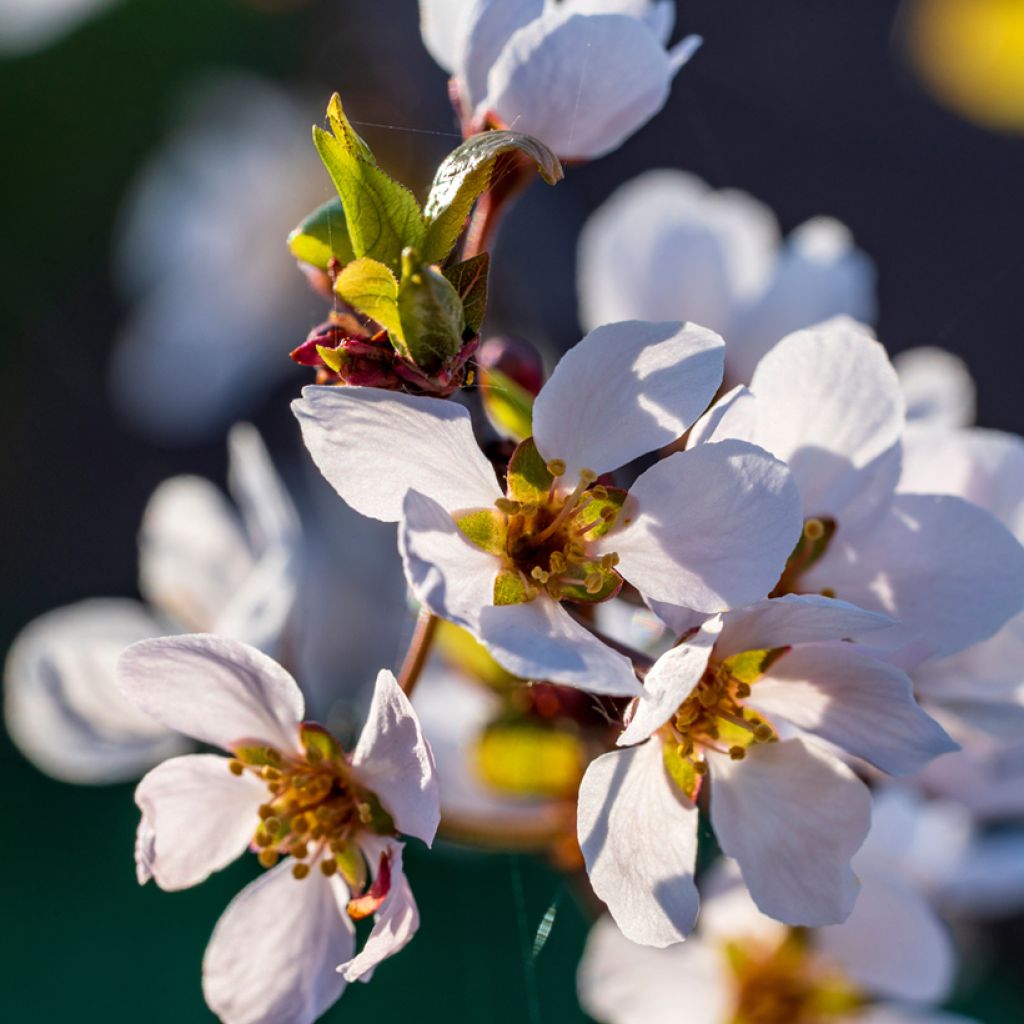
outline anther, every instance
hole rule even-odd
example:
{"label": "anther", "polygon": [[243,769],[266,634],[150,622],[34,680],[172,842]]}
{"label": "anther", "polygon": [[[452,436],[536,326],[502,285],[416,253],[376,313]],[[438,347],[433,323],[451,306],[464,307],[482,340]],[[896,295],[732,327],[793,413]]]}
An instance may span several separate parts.
{"label": "anther", "polygon": [[276,768],[270,765],[266,765],[261,768],[260,773],[262,778],[269,781],[275,781],[281,778],[281,772]]}
{"label": "anther", "polygon": [[813,542],[817,541],[823,538],[826,532],[824,523],[820,519],[814,518],[809,518],[804,522],[803,532],[806,539]]}
{"label": "anther", "polygon": [[547,583],[550,576],[550,574],[537,565],[531,571],[530,576],[542,585]]}
{"label": "anther", "polygon": [[751,687],[749,684],[740,682],[736,687],[736,695],[738,699],[743,699],[748,698],[751,694]]}
{"label": "anther", "polygon": [[564,461],[560,459],[553,459],[546,463],[547,471],[554,477],[559,477],[565,474],[566,470],[566,465]]}
{"label": "anther", "polygon": [[608,489],[603,485],[596,485],[589,491],[591,498],[598,500],[606,500],[608,497]]}
{"label": "anther", "polygon": [[501,497],[495,500],[494,504],[497,509],[507,515],[513,515],[519,513],[522,508],[521,504],[517,501],[503,497]]}
{"label": "anther", "polygon": [[276,833],[280,831],[282,826],[282,822],[279,818],[271,816],[264,821],[263,826],[269,833]]}
{"label": "anther", "polygon": [[292,829],[296,834],[301,835],[305,834],[310,829],[310,825],[305,815],[298,815],[292,821]]}
{"label": "anther", "polygon": [[584,582],[584,587],[588,594],[595,595],[600,592],[604,585],[604,578],[602,574],[598,572],[588,574]]}
{"label": "anther", "polygon": [[620,559],[617,553],[612,552],[602,555],[600,562],[603,569],[614,569],[619,563]]}
{"label": "anther", "polygon": [[273,843],[273,838],[261,829],[255,833],[254,840],[256,845],[262,848],[270,847]]}
{"label": "anther", "polygon": [[563,552],[557,551],[551,554],[549,561],[549,567],[551,574],[556,575],[563,573],[568,567],[568,563]]}
{"label": "anther", "polygon": [[579,479],[580,483],[586,486],[592,484],[597,478],[597,473],[591,469],[583,468],[579,472]]}
{"label": "anther", "polygon": [[708,775],[708,766],[705,760],[699,760],[694,762],[693,763],[693,767],[696,774],[700,776]]}
{"label": "anther", "polygon": [[291,848],[290,853],[299,860],[305,859],[308,855],[308,845],[304,842],[300,842]]}
{"label": "anther", "polygon": [[232,759],[228,761],[228,766],[231,773],[237,776],[241,776],[244,772],[244,767],[243,763],[235,759]]}
{"label": "anther", "polygon": [[258,858],[259,863],[265,868],[273,868],[279,859],[279,853],[274,849],[265,849],[260,851]]}
{"label": "anther", "polygon": [[309,875],[310,871],[309,865],[302,863],[298,863],[292,866],[291,872],[294,878],[298,880],[304,879]]}
{"label": "anther", "polygon": [[729,750],[729,755],[732,760],[737,761],[744,759],[746,755],[746,749],[740,746],[732,746]]}
{"label": "anther", "polygon": [[755,739],[760,742],[766,742],[774,737],[774,730],[768,725],[764,723],[758,725],[754,733]]}
{"label": "anther", "polygon": [[259,817],[264,820],[272,816],[274,812],[273,808],[268,804],[262,804],[258,809]]}
{"label": "anther", "polygon": [[320,869],[324,876],[329,877],[335,874],[337,867],[336,861],[333,859],[324,859],[320,861]]}

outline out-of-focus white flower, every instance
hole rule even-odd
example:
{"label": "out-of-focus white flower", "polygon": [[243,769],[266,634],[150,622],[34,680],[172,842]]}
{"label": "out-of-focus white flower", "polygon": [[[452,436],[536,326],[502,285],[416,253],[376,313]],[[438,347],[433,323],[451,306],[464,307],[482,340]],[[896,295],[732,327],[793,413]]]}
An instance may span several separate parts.
{"label": "out-of-focus white flower", "polygon": [[152,765],[182,751],[184,741],[157,724],[120,696],[115,683],[116,658],[127,645],[144,638],[190,629],[215,629],[272,651],[288,621],[297,585],[300,533],[297,517],[255,428],[238,424],[229,435],[229,486],[242,517],[233,510],[217,488],[204,479],[188,476],[172,478],[157,488],[146,509],[140,533],[140,589],[149,606],[130,600],[93,599],[48,613],[28,625],[14,641],[5,668],[5,717],[10,734],[24,754],[45,772],[70,782],[101,783],[132,779]]}
{"label": "out-of-focus white flower", "polygon": [[649,598],[713,612],[761,598],[775,581],[799,531],[797,500],[784,466],[751,445],[729,443],[671,455],[641,475],[626,494],[594,483],[597,477],[679,437],[714,393],[721,378],[722,342],[714,333],[693,325],[630,322],[599,327],[563,357],[533,406],[534,437],[521,445],[510,464],[507,499],[473,435],[467,410],[450,402],[355,387],[307,387],[293,406],[314,461],[345,502],[366,516],[401,523],[399,535],[407,579],[418,599],[434,613],[471,631],[506,669],[523,678],[545,679],[597,693],[632,695],[640,691],[630,660],[600,642],[571,616],[562,601],[594,601],[613,596],[625,578]]}
{"label": "out-of-focus white flower", "polygon": [[144,170],[129,201],[117,255],[118,273],[131,306],[113,357],[111,382],[116,405],[135,426],[163,440],[192,441],[215,433],[295,369],[288,354],[319,305],[285,246],[289,231],[332,192],[309,140],[309,127],[321,114],[258,78],[221,78],[195,98],[185,119]]}
{"label": "out-of-focus white flower", "polygon": [[594,159],[615,149],[663,108],[675,73],[688,61],[700,45],[700,38],[692,35],[666,50],[675,21],[672,0],[432,0],[420,0],[421,26],[425,44],[436,61],[452,75],[457,106],[467,135],[493,122],[539,138],[563,159]]}
{"label": "out-of-focus white flower", "polygon": [[972,377],[965,363],[957,356],[941,348],[925,346],[904,351],[896,355],[893,360],[905,398],[908,427],[947,428],[965,427],[974,424],[976,405],[976,388]]}
{"label": "out-of-focus white flower", "polygon": [[697,794],[706,775],[711,781],[710,819],[723,852],[737,860],[754,900],[765,914],[794,925],[821,926],[847,918],[859,890],[849,862],[865,837],[869,822],[869,792],[849,768],[820,745],[801,736],[808,733],[895,774],[910,774],[955,745],[915,703],[907,674],[843,641],[890,626],[892,620],[832,599],[790,595],[717,616],[659,658],[647,674],[644,693],[618,742],[623,749],[598,757],[587,770],[579,794],[579,840],[594,889],[630,940],[660,947],[683,940],[697,918],[697,893],[693,879],[697,842]]}
{"label": "out-of-focus white flower", "polygon": [[904,405],[898,378],[882,348],[865,329],[843,317],[786,337],[760,361],[748,388],[740,387],[725,395],[691,431],[690,445],[733,438],[757,444],[787,463],[801,491],[806,528],[800,548],[793,554],[778,591],[832,594],[861,607],[881,611],[900,621],[885,637],[886,645],[915,645],[912,661],[952,654],[993,635],[1024,606],[1024,547],[991,512],[956,495],[897,491],[901,470]]}
{"label": "out-of-focus white flower", "polygon": [[581,319],[585,327],[627,318],[690,320],[710,327],[727,338],[725,379],[729,385],[749,381],[759,359],[785,335],[842,313],[867,322],[876,316],[875,273],[871,260],[855,246],[849,231],[837,221],[822,217],[807,221],[782,241],[776,219],[770,208],[745,193],[731,190],[713,191],[697,177],[678,170],[652,170],[621,186],[589,219],[580,237],[578,253],[578,288]]}
{"label": "out-of-focus white flower", "polygon": [[660,950],[632,944],[607,917],[600,920],[591,932],[578,975],[578,992],[585,1011],[606,1024],[676,1024],[682,1011],[690,1024],[721,1024],[749,1020],[806,1024],[827,1020],[842,1024],[967,1024],[967,1019],[930,1009],[946,994],[954,968],[948,937],[923,898],[910,887],[879,874],[865,877],[856,910],[844,924],[799,933],[761,914],[745,892],[733,865],[725,862],[714,869],[704,888],[705,902],[699,932],[687,943]]}
{"label": "out-of-focus white flower", "polygon": [[[142,814],[136,845],[137,877],[173,891],[196,885],[253,846],[268,873],[241,891],[219,920],[204,957],[203,986],[208,1004],[226,1024],[311,1024],[339,997],[347,982],[369,979],[376,965],[405,946],[418,929],[419,913],[402,869],[403,844],[394,837],[400,832],[432,843],[439,819],[438,792],[431,752],[412,707],[389,671],[379,672],[367,720],[355,749],[349,754],[322,727],[303,721],[304,699],[294,679],[275,662],[252,647],[212,635],[201,634],[140,641],[121,656],[117,674],[124,695],[167,728],[231,752],[231,760],[213,754],[188,755],[165,762],[144,777],[135,793]],[[355,954],[355,921],[373,915],[374,927],[361,952]]]}
{"label": "out-of-focus white flower", "polygon": [[28,52],[45,47],[96,13],[113,4],[116,0],[0,0],[0,54],[14,54]]}

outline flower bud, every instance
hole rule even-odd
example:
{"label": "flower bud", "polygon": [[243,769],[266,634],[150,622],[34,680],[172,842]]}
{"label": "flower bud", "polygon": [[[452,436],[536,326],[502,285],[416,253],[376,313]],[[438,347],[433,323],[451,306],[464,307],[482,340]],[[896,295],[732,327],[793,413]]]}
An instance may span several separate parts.
{"label": "flower bud", "polygon": [[514,336],[504,335],[489,338],[482,343],[477,353],[476,360],[481,371],[495,370],[512,380],[531,395],[535,397],[542,387],[544,375],[543,364],[540,354],[530,342]]}

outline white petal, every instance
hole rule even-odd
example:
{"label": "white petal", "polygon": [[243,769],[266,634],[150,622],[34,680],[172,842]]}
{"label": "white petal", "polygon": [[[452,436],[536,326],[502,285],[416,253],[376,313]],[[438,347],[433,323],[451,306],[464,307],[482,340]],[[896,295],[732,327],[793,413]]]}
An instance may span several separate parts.
{"label": "white petal", "polygon": [[870,793],[848,767],[829,754],[798,739],[752,746],[742,761],[711,754],[711,821],[723,853],[736,859],[751,895],[763,913],[789,924],[815,927],[844,920],[852,909],[859,888],[849,862],[867,834],[870,823]]}
{"label": "white petal", "polygon": [[700,935],[706,940],[716,943],[721,947],[731,943],[753,943],[770,949],[781,945],[788,933],[788,926],[762,913],[754,902],[743,880],[737,862],[727,857],[718,858],[702,878],[700,888],[701,898]]}
{"label": "white petal", "polygon": [[775,660],[754,687],[749,703],[771,719],[782,718],[895,775],[909,775],[921,769],[930,759],[958,748],[943,729],[916,704],[910,679],[901,669],[857,650],[853,644],[836,642],[795,646]]}
{"label": "white petal", "polygon": [[294,679],[277,663],[254,648],[225,638],[202,633],[140,641],[124,651],[118,665],[118,682],[123,694],[149,715],[170,728],[201,741],[227,749],[243,740],[261,741],[283,750],[294,750],[298,741],[297,726],[304,714],[304,699]]}
{"label": "white petal", "polygon": [[903,470],[898,489],[902,492],[947,494],[961,497],[991,512],[1020,539],[1024,539],[1024,438],[998,431],[975,428],[958,430],[915,429],[910,431],[904,441]]}
{"label": "white petal", "polygon": [[704,435],[706,441],[734,437],[759,445],[788,464],[800,489],[804,516],[835,517],[844,528],[871,516],[893,491],[899,474],[898,443],[903,430],[903,401],[898,382],[884,349],[862,326],[842,317],[783,338],[759,363],[749,385],[756,401],[725,413],[715,430]]}
{"label": "white petal", "polygon": [[853,911],[844,923],[822,929],[815,934],[814,943],[838,962],[847,976],[866,991],[880,997],[933,1003],[940,1002],[948,995],[955,969],[955,954],[950,935],[925,896],[894,877],[864,872],[861,876],[861,891]]}
{"label": "white petal", "polygon": [[361,514],[387,522],[401,519],[403,498],[410,489],[418,490],[450,510],[490,506],[501,493],[493,470],[474,439],[468,410],[451,401],[408,395],[373,388],[309,386],[303,389],[303,397],[291,403],[306,445],[320,471],[345,502]]}
{"label": "white petal", "polygon": [[351,760],[362,782],[379,797],[400,832],[422,839],[428,846],[432,843],[440,818],[438,783],[431,749],[423,734],[415,711],[390,671],[382,670],[377,677],[369,712]]}
{"label": "white petal", "polygon": [[142,813],[136,854],[139,879],[153,877],[160,887],[171,892],[195,885],[233,861],[245,851],[259,822],[258,807],[268,797],[265,783],[248,773],[238,777],[228,770],[228,759],[217,755],[196,754],[174,758],[151,770],[141,781],[135,790],[135,801]]}
{"label": "white petal", "polygon": [[297,881],[291,874],[292,861],[287,859],[242,890],[228,906],[215,928],[203,960],[203,990],[207,1003],[225,1024],[312,1024],[339,998],[347,982],[334,968],[351,957],[354,947],[354,930],[346,911],[349,892],[337,875],[327,879],[315,868],[307,878]]}
{"label": "white petal", "polygon": [[866,1008],[857,1015],[857,1024],[982,1024],[978,1021],[956,1014],[951,1014],[928,1009],[886,1004],[877,1004]]}
{"label": "white petal", "polygon": [[724,616],[722,634],[715,649],[721,658],[746,651],[771,649],[818,641],[849,639],[893,625],[895,620],[875,612],[868,612],[845,602],[816,595],[789,595],[762,601],[728,613]]}
{"label": "white petal", "polygon": [[471,3],[467,0],[463,0],[467,13],[459,29],[459,53],[457,59],[460,87],[463,91],[460,99],[467,111],[474,111],[486,98],[489,72],[513,34],[541,15],[544,9],[544,0],[477,0]]}
{"label": "white petal", "polygon": [[139,534],[139,588],[149,601],[187,628],[196,631],[210,629],[253,566],[253,556],[236,514],[220,491],[204,478],[181,476],[166,481],[157,488],[147,504]]}
{"label": "white petal", "polygon": [[642,20],[652,29],[664,45],[668,44],[674,26],[675,14],[673,0],[561,0],[561,6],[565,10],[583,14],[605,14],[618,13]]}
{"label": "white petal", "polygon": [[646,739],[669,720],[701,679],[721,629],[721,618],[717,616],[705,622],[695,635],[660,656],[649,671],[644,682],[644,695],[638,699],[628,725],[617,741],[619,746],[634,744]]}
{"label": "white petal", "polygon": [[590,764],[580,786],[578,808],[578,837],[594,892],[603,900],[625,936],[635,942],[660,948],[683,940],[693,928],[698,910],[698,895],[693,879],[697,844],[697,808],[674,789],[663,767],[661,742],[653,740],[638,747],[616,751],[598,757]]}
{"label": "white petal", "polygon": [[678,170],[654,170],[643,173],[615,191],[588,219],[579,239],[577,281],[582,321],[587,328],[626,319],[692,321],[729,337],[726,358],[733,356],[731,325],[740,305],[765,288],[773,270],[780,235],[772,210],[744,193],[733,191],[714,192],[696,176]]}
{"label": "white petal", "polygon": [[908,422],[932,428],[946,428],[965,427],[973,424],[975,417],[976,388],[968,367],[958,356],[937,347],[923,346],[899,353],[893,360],[905,396]]}
{"label": "white petal", "polygon": [[792,332],[844,314],[861,321],[872,322],[876,317],[875,270],[869,257],[855,246],[851,233],[843,224],[831,218],[819,217],[802,224],[790,234],[780,255],[773,281],[764,294],[745,311],[739,319],[727,353],[728,376],[731,381],[749,382],[758,362],[779,340]]}
{"label": "white petal", "polygon": [[686,1024],[719,1024],[727,1019],[734,995],[732,982],[723,953],[698,937],[665,949],[656,949],[634,943],[626,938],[610,918],[602,916],[591,930],[577,976],[578,995],[583,1009],[595,1019],[613,1024],[679,1024],[681,1007],[685,1007]]}
{"label": "white petal", "polygon": [[546,459],[563,459],[566,464],[565,485],[574,488],[579,470],[586,467],[599,474],[613,470],[639,456],[678,439],[707,406],[721,382],[724,342],[710,330],[690,324],[629,321],[598,327],[564,355],[535,401],[533,412],[534,437],[539,450]]}
{"label": "white petal", "polygon": [[446,71],[453,74],[458,70],[459,48],[463,17],[470,7],[473,0],[419,0],[420,29],[425,47],[437,63]]}
{"label": "white petal", "polygon": [[[356,956],[338,965],[337,970],[349,982],[359,980],[368,982],[378,964],[401,950],[413,937],[418,929],[420,920],[416,903],[403,869],[402,858],[403,845],[392,840],[379,845],[387,849],[391,856],[391,887],[385,900],[374,916],[373,929],[364,946]],[[378,845],[374,844],[365,851],[368,857],[379,860]]]}
{"label": "white petal", "polygon": [[638,511],[634,521],[602,538],[602,547],[620,555],[619,572],[647,597],[701,611],[716,612],[763,598],[774,586],[798,538],[801,528],[798,493],[785,466],[762,450],[741,442],[727,441],[670,455],[640,476],[629,491]]}
{"label": "white petal", "polygon": [[8,654],[4,671],[4,712],[8,733],[25,756],[44,772],[65,781],[92,784],[132,780],[153,765],[185,751],[189,745],[182,737],[166,729],[120,695],[116,679],[117,658],[128,644],[164,631],[140,603],[126,600],[90,600],[46,613],[30,623],[18,634]]}
{"label": "white petal", "polygon": [[1010,830],[977,836],[955,871],[943,882],[938,891],[938,898],[942,907],[960,916],[972,918],[1002,918],[1019,913],[1024,905],[1024,831],[1019,826]]}
{"label": "white petal", "polygon": [[495,112],[508,126],[539,138],[564,159],[594,159],[615,149],[660,110],[667,98],[674,70],[660,41],[647,25],[623,15],[580,15],[549,8],[545,14],[514,34],[491,69],[485,106]]}
{"label": "white petal", "polygon": [[820,590],[829,587],[841,598],[862,607],[886,612],[902,622],[897,632],[925,643],[936,657],[951,654],[992,635],[1024,606],[1024,548],[990,513],[960,499],[947,496],[897,495],[885,515],[868,529],[846,537],[839,530],[823,557],[801,580],[801,589]]}
{"label": "white petal", "polygon": [[210,631],[251,645],[269,653],[274,651],[289,623],[299,584],[299,552],[281,546],[266,551],[238,587],[236,591],[212,624]]}

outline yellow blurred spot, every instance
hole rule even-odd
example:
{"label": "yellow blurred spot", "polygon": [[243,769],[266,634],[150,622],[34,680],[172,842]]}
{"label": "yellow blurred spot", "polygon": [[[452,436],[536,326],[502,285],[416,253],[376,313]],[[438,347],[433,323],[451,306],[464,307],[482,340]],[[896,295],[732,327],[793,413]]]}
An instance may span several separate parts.
{"label": "yellow blurred spot", "polygon": [[986,127],[1018,133],[1024,132],[1024,2],[1020,0],[908,0],[907,47],[918,72],[937,98],[964,116]]}
{"label": "yellow blurred spot", "polygon": [[478,771],[485,782],[493,788],[520,796],[549,797],[575,796],[585,765],[585,751],[579,738],[570,733],[547,727],[538,727],[528,723],[499,723],[489,727],[478,740],[476,753]]}

